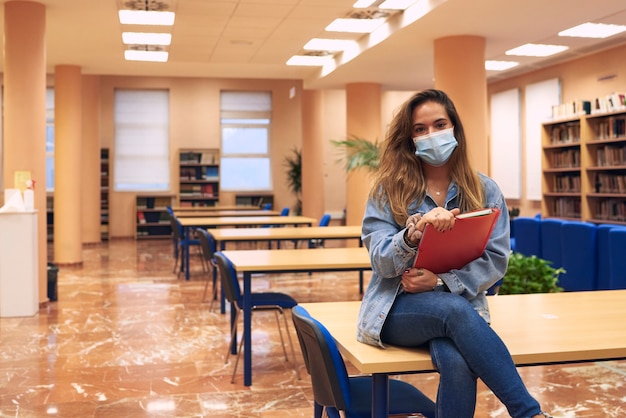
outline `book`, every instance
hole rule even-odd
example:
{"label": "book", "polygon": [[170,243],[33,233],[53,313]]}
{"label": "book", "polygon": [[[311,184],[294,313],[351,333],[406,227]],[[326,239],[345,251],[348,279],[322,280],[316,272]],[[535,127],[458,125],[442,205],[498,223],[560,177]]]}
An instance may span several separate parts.
{"label": "book", "polygon": [[500,210],[496,208],[487,208],[464,213],[457,216],[453,228],[444,232],[439,232],[432,225],[427,224],[424,230],[422,238],[419,244],[416,258],[413,267],[426,269],[438,274],[461,268],[470,262],[478,258],[483,254],[492,231],[500,214]]}

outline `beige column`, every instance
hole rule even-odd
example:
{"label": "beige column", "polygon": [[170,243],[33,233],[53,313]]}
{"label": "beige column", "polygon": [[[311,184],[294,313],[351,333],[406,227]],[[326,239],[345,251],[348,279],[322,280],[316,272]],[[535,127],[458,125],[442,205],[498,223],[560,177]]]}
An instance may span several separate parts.
{"label": "beige column", "polygon": [[[380,139],[382,130],[381,109],[381,85],[373,83],[351,83],[346,86],[347,124],[346,123],[347,137],[354,136],[361,137],[373,142]],[[371,184],[371,178],[367,169],[357,169],[348,173],[347,182],[346,215],[346,225],[361,225]]]}
{"label": "beige column", "polygon": [[324,148],[323,125],[323,92],[318,90],[303,90],[302,107],[303,138],[302,147],[302,201],[303,215],[319,219],[323,216],[325,208],[324,195]]}
{"label": "beige column", "polygon": [[55,182],[54,205],[54,261],[60,265],[82,264],[81,205],[82,163],[81,165],[82,151],[81,139],[82,129],[82,84],[80,67],[71,65],[57,65],[55,69]]}
{"label": "beige column", "polygon": [[487,124],[488,114],[486,71],[484,67],[485,55],[485,40],[482,36],[454,36],[437,39],[434,43],[435,50],[434,59],[435,88],[445,91],[454,102],[463,123],[468,141],[468,148],[473,167],[484,173],[489,174],[489,145]]}
{"label": "beige column", "polygon": [[82,216],[82,243],[87,244],[101,243],[101,198],[100,189],[101,185],[100,154],[100,104],[99,93],[100,89],[99,76],[91,75],[82,76],[82,143],[81,176],[82,180],[81,189],[81,212],[89,216]]}
{"label": "beige column", "polygon": [[46,103],[45,99],[46,81],[45,36],[45,6],[39,3],[23,1],[9,1],[4,4],[4,102],[3,110],[4,128],[3,178],[5,188],[21,187],[14,184],[15,171],[29,171],[36,182],[35,189],[35,208],[38,212],[38,220],[37,233],[38,237],[39,303],[47,303],[47,243],[46,220]]}

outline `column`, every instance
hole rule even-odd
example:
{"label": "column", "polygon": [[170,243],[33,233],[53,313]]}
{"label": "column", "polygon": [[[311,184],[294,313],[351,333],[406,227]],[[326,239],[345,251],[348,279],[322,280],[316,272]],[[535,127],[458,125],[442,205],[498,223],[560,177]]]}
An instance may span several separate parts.
{"label": "column", "polygon": [[99,93],[100,89],[99,76],[93,75],[84,75],[82,79],[82,141],[81,176],[82,180],[81,189],[81,208],[83,213],[89,216],[82,216],[82,227],[81,232],[83,244],[101,243],[101,191],[100,138],[100,102]]}
{"label": "column", "polygon": [[47,303],[47,243],[46,220],[46,105],[45,101],[46,79],[45,36],[45,6],[39,3],[23,1],[12,1],[4,3],[4,132],[3,175],[5,188],[14,188],[14,171],[30,171],[32,179],[36,180],[35,193],[35,208],[38,212],[37,226],[38,260],[38,299],[40,303]]}
{"label": "column", "polygon": [[[346,87],[347,123],[347,137],[354,136],[361,137],[373,142],[382,139],[381,96],[381,85],[373,83],[350,83]],[[361,225],[369,192],[371,187],[371,175],[364,167],[350,172],[347,176],[346,221],[346,225]]]}
{"label": "column", "polygon": [[484,37],[465,35],[467,36],[454,36],[436,39],[434,43],[434,60],[435,88],[445,91],[454,102],[463,123],[468,141],[468,149],[471,161],[474,168],[484,173],[489,173],[489,147],[487,122],[488,118],[487,108],[488,110],[486,71],[484,67],[485,55],[485,41]]}
{"label": "column", "polygon": [[319,90],[303,90],[302,109],[303,138],[302,145],[302,201],[303,215],[319,219],[323,216],[325,208],[324,195],[324,169],[323,104],[324,93]]}
{"label": "column", "polygon": [[83,174],[81,170],[82,147],[81,143],[82,125],[82,84],[80,67],[71,65],[57,65],[55,69],[55,182],[54,205],[54,259],[57,264],[62,265],[81,264],[82,260],[81,186]]}

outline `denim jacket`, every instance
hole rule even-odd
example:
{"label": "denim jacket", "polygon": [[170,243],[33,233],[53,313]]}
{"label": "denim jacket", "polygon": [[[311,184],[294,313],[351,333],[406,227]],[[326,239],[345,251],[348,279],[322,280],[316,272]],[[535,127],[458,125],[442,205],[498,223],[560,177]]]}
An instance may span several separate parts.
{"label": "denim jacket", "polygon": [[[404,240],[405,226],[395,222],[387,206],[381,211],[371,199],[367,203],[362,226],[362,239],[369,252],[372,266],[372,276],[363,298],[358,318],[357,339],[364,343],[383,347],[380,336],[384,322],[400,290],[401,275],[407,268],[411,268],[418,250],[407,245]],[[499,208],[501,212],[482,257],[471,262],[462,268],[438,275],[444,282],[452,293],[458,294],[466,298],[486,321],[490,322],[486,291],[506,273],[510,251],[510,231],[509,216],[503,194],[496,183],[487,176],[479,174],[485,189],[486,207]],[[424,214],[437,206],[436,202],[428,195],[422,202],[414,202],[409,209],[409,214],[419,213]],[[448,188],[444,207],[449,210],[458,207],[458,191],[457,186],[453,181]]]}

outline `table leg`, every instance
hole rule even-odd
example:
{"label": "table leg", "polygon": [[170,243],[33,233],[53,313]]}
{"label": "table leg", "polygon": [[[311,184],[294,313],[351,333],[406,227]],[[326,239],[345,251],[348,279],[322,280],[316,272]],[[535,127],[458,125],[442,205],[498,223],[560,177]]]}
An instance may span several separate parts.
{"label": "table leg", "polygon": [[251,301],[251,272],[245,272],[243,278],[244,287],[243,300],[244,327],[243,332],[244,344],[243,348],[244,352],[244,386],[251,386],[252,382],[252,367],[251,344],[251,308],[252,310]]}
{"label": "table leg", "polygon": [[[185,245],[184,247],[183,245],[184,257],[184,267],[185,276],[186,280],[190,280],[189,263],[189,245]],[[189,233],[190,228],[184,226],[183,231],[183,237],[188,244],[190,242],[189,237],[190,239],[190,231]]]}
{"label": "table leg", "polygon": [[389,407],[388,402],[389,396],[388,375],[384,373],[374,373],[372,376],[372,418],[384,418],[388,417],[388,413]]}

